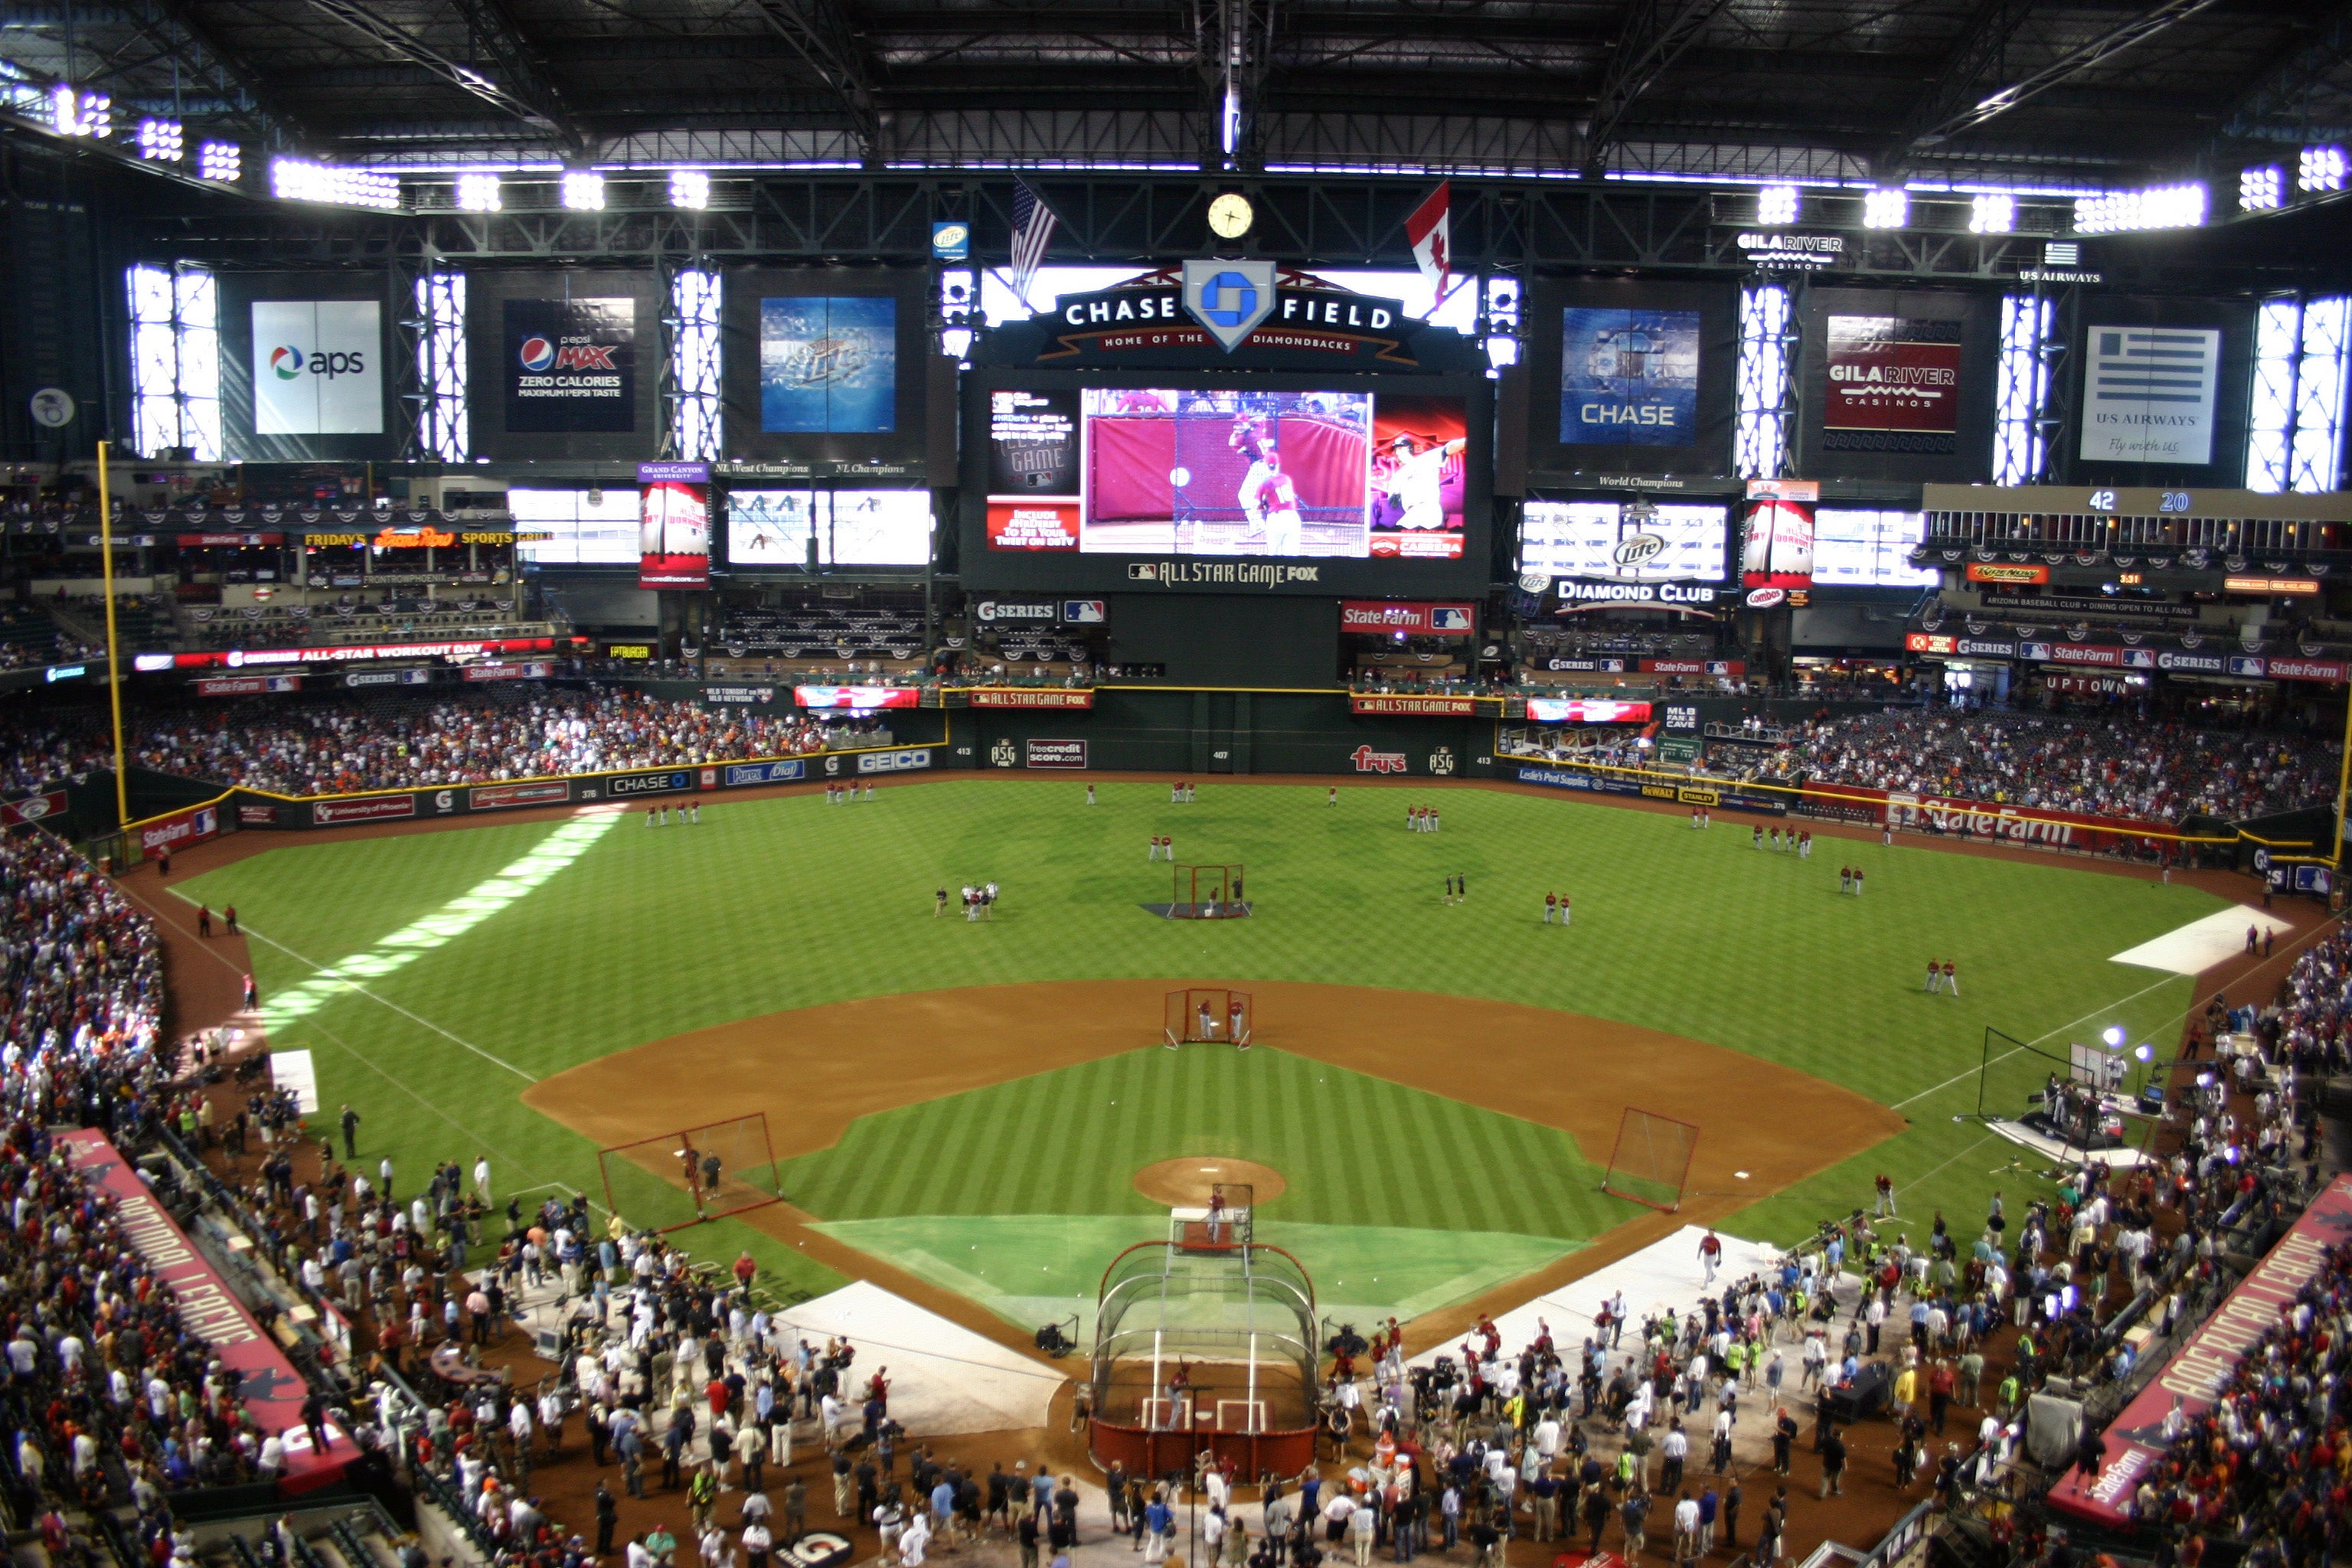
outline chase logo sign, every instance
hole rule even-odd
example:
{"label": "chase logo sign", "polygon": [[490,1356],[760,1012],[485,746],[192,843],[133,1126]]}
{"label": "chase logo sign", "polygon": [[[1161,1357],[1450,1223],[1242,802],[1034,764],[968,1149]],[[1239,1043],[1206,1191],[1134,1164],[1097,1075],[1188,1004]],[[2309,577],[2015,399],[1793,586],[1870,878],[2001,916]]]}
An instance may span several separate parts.
{"label": "chase logo sign", "polygon": [[1276,268],[1273,259],[1188,259],[1183,263],[1181,298],[1184,310],[1206,330],[1226,352],[1231,353],[1275,310]]}
{"label": "chase logo sign", "polygon": [[654,773],[618,776],[611,778],[607,785],[608,795],[617,797],[667,793],[688,789],[691,782],[688,774],[681,770]]}

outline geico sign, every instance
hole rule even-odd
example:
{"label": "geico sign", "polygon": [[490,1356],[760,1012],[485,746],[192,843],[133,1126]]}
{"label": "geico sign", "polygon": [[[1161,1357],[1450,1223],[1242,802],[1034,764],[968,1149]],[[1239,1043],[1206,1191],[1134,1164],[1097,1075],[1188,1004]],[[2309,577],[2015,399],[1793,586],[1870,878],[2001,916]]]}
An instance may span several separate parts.
{"label": "geico sign", "polygon": [[1567,602],[1606,602],[1713,605],[1717,592],[1711,585],[1671,583],[1586,583],[1563,580],[1559,586],[1559,598]]}

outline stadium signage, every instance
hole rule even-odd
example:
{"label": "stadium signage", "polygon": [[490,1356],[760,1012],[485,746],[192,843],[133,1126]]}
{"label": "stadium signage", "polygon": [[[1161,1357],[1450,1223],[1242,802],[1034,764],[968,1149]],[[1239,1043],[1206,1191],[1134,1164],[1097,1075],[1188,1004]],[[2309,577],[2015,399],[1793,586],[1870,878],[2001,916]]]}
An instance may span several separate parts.
{"label": "stadium signage", "polygon": [[984,624],[1018,624],[1026,625],[1051,624],[1057,619],[1057,605],[1051,601],[1020,602],[982,599],[975,606],[975,618]]}
{"label": "stadium signage", "polygon": [[[196,652],[140,657],[140,668],[198,668],[224,667],[236,668],[256,665],[352,663],[390,658],[469,658],[505,653],[552,652],[555,645],[553,637],[518,637],[514,638],[261,649],[233,649],[223,652]],[[151,658],[170,660],[168,666],[143,662]]]}
{"label": "stadium signage", "polygon": [[373,537],[370,542],[373,548],[385,550],[449,547],[457,542],[454,532],[435,530],[428,527],[413,530],[386,527]]}
{"label": "stadium signage", "polygon": [[2052,809],[2020,810],[2013,806],[1972,800],[1895,792],[1886,795],[1888,818],[1894,826],[2042,847],[2079,849],[2103,849],[2134,837],[2169,832],[2158,824]]}
{"label": "stadium signage", "polygon": [[467,805],[469,810],[481,811],[565,804],[572,799],[572,784],[569,780],[474,787],[468,792]]}
{"label": "stadium signage", "polygon": [[2193,1420],[2210,1410],[2217,1397],[2233,1380],[2244,1357],[2326,1267],[2327,1249],[2352,1226],[2352,1177],[2338,1176],[2318,1197],[2157,1377],[2124,1407],[2108,1428],[2105,1456],[2093,1474],[2073,1471],[2049,1490],[2050,1504],[2067,1514],[2115,1529],[2133,1523],[2132,1502],[2142,1479],[2161,1464],[2167,1445],[2162,1436],[2168,1415],[2177,1408],[2183,1420]]}
{"label": "stadium signage", "polygon": [[1033,769],[1057,769],[1078,770],[1088,767],[1088,742],[1082,740],[1028,739],[1024,746],[1024,766]]}
{"label": "stadium signage", "polygon": [[237,808],[237,819],[241,826],[275,827],[278,822],[278,807],[268,805],[240,804]]}
{"label": "stadium signage", "polygon": [[237,696],[288,692],[299,690],[303,678],[299,676],[257,676],[251,677],[216,678],[198,680],[193,683],[194,693],[203,696]]}
{"label": "stadium signage", "polygon": [[929,748],[913,749],[860,753],[856,756],[856,771],[861,773],[890,773],[929,769],[932,765],[932,750]]}
{"label": "stadium signage", "polygon": [[2050,582],[2050,569],[2044,565],[2031,565],[1979,563],[1970,562],[1966,568],[1966,579],[1970,582],[1998,584],[2042,585]]}
{"label": "stadium signage", "polygon": [[1543,661],[1542,668],[1554,672],[1579,672],[1623,673],[1626,667],[1623,659],[1599,659],[1549,658]]}
{"label": "stadium signage", "polygon": [[1656,583],[1560,578],[1557,584],[1558,595],[1564,605],[1616,603],[1711,605],[1717,602],[1717,591],[1712,585],[1669,582]]}
{"label": "stadium signage", "polygon": [[1732,660],[1644,659],[1638,662],[1642,673],[1740,678],[1745,672],[1745,661]]}
{"label": "stadium signage", "polygon": [[52,791],[46,793],[0,804],[0,826],[9,826],[35,822],[66,812],[68,801],[65,791]]}
{"label": "stadium signage", "polygon": [[462,680],[468,682],[481,682],[529,679],[544,679],[552,672],[550,663],[534,661],[522,663],[498,663],[470,666],[462,670]]}
{"label": "stadium signage", "polygon": [[1475,607],[1470,604],[1354,600],[1341,602],[1340,629],[1346,633],[1386,634],[1402,632],[1412,635],[1461,636],[1473,635]]}
{"label": "stadium signage", "polygon": [[1906,637],[1906,651],[1933,655],[1950,655],[1957,651],[1958,637],[1947,635],[1922,633],[1907,633]]}
{"label": "stadium signage", "polygon": [[2157,662],[2158,669],[2176,672],[2221,675],[2230,673],[2230,658],[2223,655],[2166,649],[2158,652]]}
{"label": "stadium signage", "polygon": [[2020,657],[2029,661],[2074,664],[2109,668],[2152,669],[2158,668],[2155,649],[2063,643],[2023,642],[2019,645]]}
{"label": "stadium signage", "polygon": [[727,765],[720,780],[722,787],[740,787],[799,781],[806,777],[806,764],[802,759],[781,759],[760,763]]}
{"label": "stadium signage", "polygon": [[1163,587],[1200,587],[1206,588],[1251,587],[1276,588],[1286,583],[1320,584],[1321,565],[1249,562],[1192,561],[1129,562],[1126,569],[1129,582],[1150,582]]}
{"label": "stadium signage", "polygon": [[918,689],[866,685],[798,685],[793,688],[795,704],[804,709],[866,710],[887,709],[911,709],[919,706],[920,693]]}
{"label": "stadium signage", "polygon": [[2027,608],[2035,613],[2149,617],[2193,621],[2199,614],[2197,605],[2137,599],[2094,598],[2044,595],[2029,601],[2021,601],[2005,604],[1997,600],[1987,604],[1987,610],[1995,613],[2005,608]]}
{"label": "stadium signage", "polygon": [[1790,596],[1788,589],[1766,585],[1748,591],[1743,602],[1748,608],[1760,610],[1775,608],[1786,603]]}
{"label": "stadium signage", "polygon": [[416,797],[404,795],[338,801],[317,801],[312,804],[311,811],[313,826],[323,826],[348,823],[407,818],[416,815]]}
{"label": "stadium signage", "polygon": [[2267,671],[2270,679],[2332,683],[2339,683],[2347,680],[2348,666],[2346,661],[2273,658],[2267,661]]}
{"label": "stadium signage", "polygon": [[703,687],[700,691],[700,700],[704,705],[712,707],[764,705],[773,703],[776,692],[774,688],[756,685],[712,685]]}
{"label": "stadium signage", "polygon": [[152,853],[206,841],[219,833],[219,818],[216,807],[204,806],[176,814],[142,826],[139,834],[142,850]]}
{"label": "stadium signage", "polygon": [[657,773],[625,774],[610,777],[604,785],[609,798],[631,797],[677,792],[691,787],[693,776],[683,769]]}
{"label": "stadium signage", "polygon": [[1536,722],[1646,723],[1651,720],[1653,706],[1650,702],[1603,700],[1529,698],[1527,702],[1527,717]]}
{"label": "stadium signage", "polygon": [[1284,271],[1267,260],[1194,259],[1133,283],[1089,293],[1058,296],[1050,315],[1038,318],[1045,334],[1036,357],[1041,361],[1166,359],[1175,354],[1197,360],[1202,351],[1270,351],[1284,358],[1310,356],[1319,363],[1352,359],[1412,367],[1419,363],[1408,341],[1423,328],[1397,300],[1360,294]]}
{"label": "stadium signage", "polygon": [[348,670],[342,679],[346,688],[357,688],[394,685],[428,685],[432,676],[427,668],[416,668],[394,670]]}
{"label": "stadium signage", "polygon": [[[284,536],[281,532],[215,533],[182,533],[175,536],[174,542],[182,548],[271,546],[283,543]],[[353,535],[352,542],[357,542],[362,536]]]}
{"label": "stadium signage", "polygon": [[1402,752],[1377,752],[1368,745],[1360,745],[1349,755],[1353,769],[1360,773],[1406,773],[1409,770],[1409,758]]}
{"label": "stadium signage", "polygon": [[2269,596],[2314,596],[2321,591],[2319,582],[2314,578],[2228,575],[2223,579],[2223,592],[2231,594]]}
{"label": "stadium signage", "polygon": [[1832,267],[1844,258],[1846,241],[1843,236],[1798,234],[1780,231],[1746,231],[1737,235],[1735,244],[1755,268],[1770,270],[1811,270]]}
{"label": "stadium signage", "polygon": [[1473,716],[1477,710],[1477,699],[1465,696],[1433,696],[1353,694],[1350,700],[1351,712],[1363,714],[1439,716]]}
{"label": "stadium signage", "polygon": [[1017,709],[1088,710],[1094,706],[1094,692],[1087,689],[1024,688],[975,688],[967,692],[969,704],[974,708]]}

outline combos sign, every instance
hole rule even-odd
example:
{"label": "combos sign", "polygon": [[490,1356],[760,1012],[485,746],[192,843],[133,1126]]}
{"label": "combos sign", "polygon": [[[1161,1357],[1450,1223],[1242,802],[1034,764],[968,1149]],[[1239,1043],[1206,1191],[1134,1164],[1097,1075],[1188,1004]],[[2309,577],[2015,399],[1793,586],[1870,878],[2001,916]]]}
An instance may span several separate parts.
{"label": "combos sign", "polygon": [[[2095,851],[2117,847],[2150,835],[2168,835],[2169,830],[2158,824],[2050,809],[2025,810],[1970,800],[1890,792],[1886,796],[1886,816],[1894,826],[2037,847]],[[1839,787],[1839,793],[1853,795],[1864,792]]]}
{"label": "combos sign", "polygon": [[68,808],[68,795],[61,789],[0,804],[0,826],[11,826],[32,823],[63,814]]}
{"label": "combos sign", "polygon": [[1966,568],[1966,580],[1974,583],[2024,585],[2046,585],[2050,580],[2050,569],[2045,565],[2035,565],[1984,563],[1969,563]]}
{"label": "combos sign", "polygon": [[416,796],[404,795],[394,796],[379,796],[351,800],[324,800],[311,803],[312,826],[324,826],[355,823],[410,818],[416,815]]}
{"label": "combos sign", "polygon": [[1350,698],[1351,711],[1360,714],[1435,716],[1472,716],[1477,712],[1477,700],[1470,697],[1356,694]]}
{"label": "combos sign", "polygon": [[1826,386],[1822,416],[1822,447],[1826,450],[1948,454],[1957,451],[1961,323],[1958,320],[1916,320],[1898,317],[1831,315],[1826,327]]}
{"label": "combos sign", "polygon": [[966,694],[970,706],[977,708],[1007,709],[1090,710],[1094,704],[1094,691],[1083,689],[1026,688],[980,688],[971,689]]}
{"label": "combos sign", "polygon": [[2066,1513],[2108,1528],[2127,1528],[2133,1521],[2133,1498],[2143,1478],[2160,1465],[2167,1447],[2162,1435],[2167,1416],[2176,1409],[2185,1421],[2204,1415],[2234,1379],[2244,1357],[2326,1268],[2326,1251],[2352,1227],[2352,1177],[2339,1176],[2327,1187],[2184,1347],[2108,1426],[2105,1458],[2094,1473],[2072,1472],[2049,1490],[2050,1504]]}
{"label": "combos sign", "polygon": [[476,812],[568,804],[572,798],[572,784],[568,781],[545,781],[533,783],[474,787],[468,793],[468,809]]}
{"label": "combos sign", "polygon": [[1527,718],[1541,723],[1648,723],[1652,715],[1652,704],[1646,701],[1625,701],[1601,700],[1565,700],[1529,698],[1527,702]]}
{"label": "combos sign", "polygon": [[514,299],[504,301],[504,397],[507,431],[520,434],[631,433],[636,426],[635,370],[636,302],[630,297],[578,299]]}
{"label": "combos sign", "polygon": [[1088,742],[1083,740],[1029,739],[1024,744],[1024,766],[1033,769],[1084,770],[1088,766]]}
{"label": "combos sign", "polygon": [[381,372],[382,332],[378,303],[372,300],[255,300],[251,306],[255,434],[259,436],[379,435],[383,430]]}
{"label": "combos sign", "polygon": [[215,806],[204,806],[173,815],[140,826],[141,848],[147,853],[165,852],[208,840],[220,832],[219,814]]}
{"label": "combos sign", "polygon": [[1470,636],[1475,631],[1475,606],[1467,604],[1444,604],[1349,600],[1341,602],[1341,631],[1352,633]]}
{"label": "combos sign", "polygon": [[887,709],[912,709],[919,706],[919,689],[866,685],[795,685],[793,701],[801,708],[817,710],[874,710]]}

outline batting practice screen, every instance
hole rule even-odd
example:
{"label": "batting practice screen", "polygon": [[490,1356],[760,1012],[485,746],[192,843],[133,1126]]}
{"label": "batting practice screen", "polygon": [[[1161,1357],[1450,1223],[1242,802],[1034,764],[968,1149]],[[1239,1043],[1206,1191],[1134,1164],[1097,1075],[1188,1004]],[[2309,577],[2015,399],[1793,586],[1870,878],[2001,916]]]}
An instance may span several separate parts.
{"label": "batting practice screen", "polygon": [[1165,994],[1162,1042],[1171,1048],[1192,1043],[1230,1044],[1244,1049],[1251,1044],[1254,1031],[1254,1003],[1249,993],[1222,988],[1191,988]]}
{"label": "batting practice screen", "polygon": [[1603,1184],[1603,1191],[1665,1211],[1676,1210],[1685,1194],[1699,1130],[1695,1124],[1629,1106],[1622,1113],[1620,1128]]}
{"label": "batting practice screen", "polygon": [[665,1232],[781,1201],[777,1166],[764,1113],[754,1114],[603,1149],[598,1157],[608,1206],[632,1226]]}

